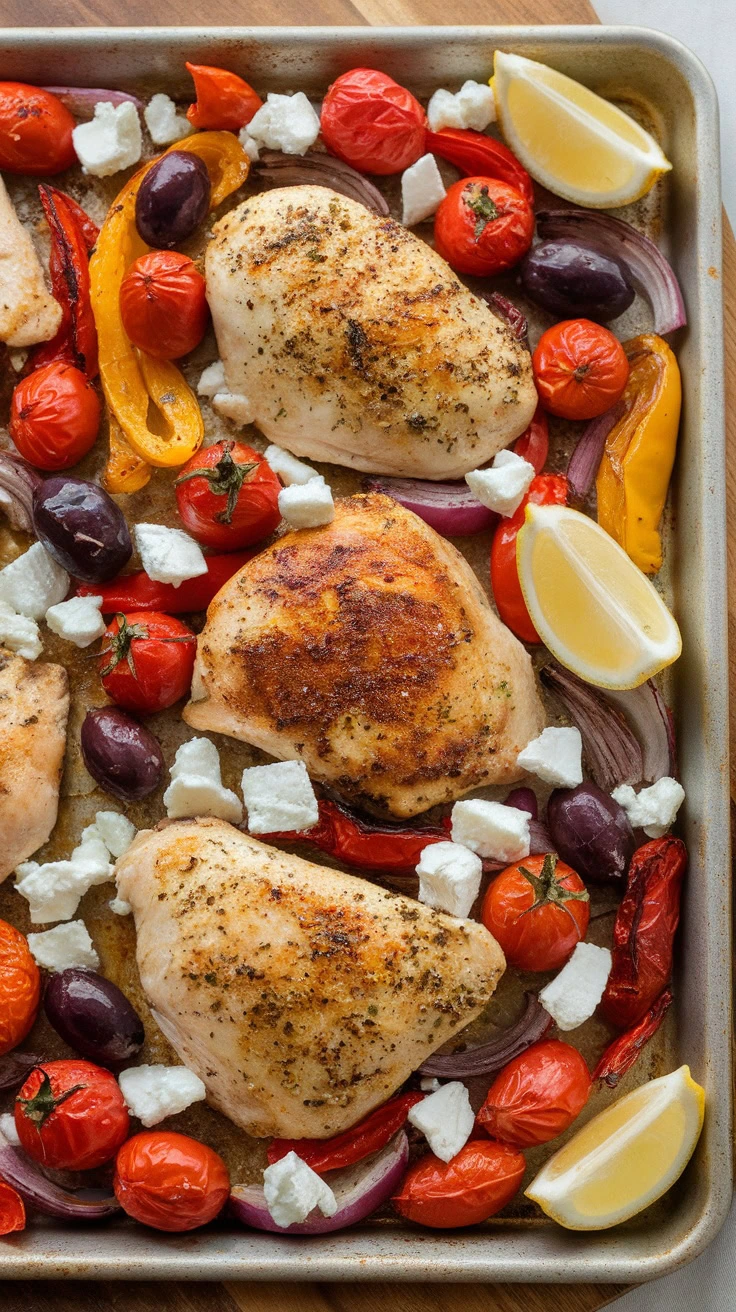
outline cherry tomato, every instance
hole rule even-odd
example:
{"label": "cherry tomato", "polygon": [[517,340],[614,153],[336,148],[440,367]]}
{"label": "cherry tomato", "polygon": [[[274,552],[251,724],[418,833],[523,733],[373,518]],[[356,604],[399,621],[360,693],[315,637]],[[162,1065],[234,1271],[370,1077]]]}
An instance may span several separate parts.
{"label": "cherry tomato", "polygon": [[458,272],[481,276],[493,275],[514,266],[531,246],[534,229],[534,213],[527,199],[516,189],[494,178],[473,177],[459,180],[449,188],[436,213],[434,229],[435,246],[439,254]]}
{"label": "cherry tomato", "polygon": [[537,475],[541,474],[548,456],[549,446],[549,434],[547,417],[540,404],[538,404],[529,426],[513,444],[514,453],[532,464]]}
{"label": "cherry tomato", "polygon": [[205,281],[190,258],[176,251],[157,250],[139,257],[130,268],[120,287],[120,310],[124,328],[132,343],[152,356],[162,359],[177,359],[193,350],[203,338],[208,320]]}
{"label": "cherry tomato", "polygon": [[127,710],[147,714],[168,708],[185,696],[190,687],[196,653],[196,637],[181,621],[160,612],[134,611],[127,614],[116,614],[103,635],[100,671],[103,688],[117,704]]}
{"label": "cherry tomato", "polygon": [[220,1212],[230,1194],[229,1173],[223,1160],[210,1148],[187,1136],[169,1131],[150,1131],[137,1134],[127,1141],[118,1153],[113,1185],[115,1194],[124,1211],[139,1222],[163,1231],[187,1231],[208,1223]]}
{"label": "cherry tomato", "polygon": [[467,1143],[448,1164],[431,1154],[424,1156],[410,1168],[402,1184],[400,1193],[392,1199],[395,1209],[405,1218],[431,1228],[456,1228],[480,1223],[499,1212],[518,1191],[525,1172],[525,1159],[519,1151],[505,1144],[477,1139]]}
{"label": "cherry tomato", "polygon": [[37,1013],[40,997],[40,972],[28,946],[25,936],[7,922],[0,920],[0,1056],[9,1052],[19,1044],[31,1029]]}
{"label": "cherry tomato", "polygon": [[129,1115],[116,1079],[110,1072],[88,1061],[69,1059],[45,1062],[33,1069],[16,1097],[14,1111],[15,1125],[23,1148],[36,1162],[53,1169],[87,1170],[102,1165],[113,1157],[129,1133]]}
{"label": "cherry tomato", "polygon": [[550,413],[572,420],[587,420],[601,415],[618,401],[623,393],[629,376],[630,366],[622,345],[610,330],[587,319],[572,319],[557,323],[543,333],[532,358],[533,374],[541,402]]}
{"label": "cherry tomato", "polygon": [[592,1086],[587,1064],[581,1054],[569,1044],[556,1040],[550,1040],[534,1045],[509,1063],[492,1084],[476,1120],[491,1136],[522,1148],[545,1143],[555,1138],[570,1126],[587,1102]]}
{"label": "cherry tomato", "polygon": [[26,1223],[26,1218],[24,1202],[20,1195],[7,1183],[0,1181],[0,1236],[24,1230]]}
{"label": "cherry tomato", "polygon": [[411,93],[384,73],[372,69],[356,68],[338,77],[328,90],[321,109],[321,135],[329,150],[335,155],[360,171],[381,175],[398,173],[410,166],[425,152],[426,116],[421,106]]}
{"label": "cherry tomato", "polygon": [[509,964],[523,970],[542,971],[557,969],[563,965],[586,933],[590,917],[589,896],[582,881],[574,870],[552,854],[531,856],[501,872],[489,887],[482,905],[482,921],[500,944]]}
{"label": "cherry tomato", "polygon": [[263,102],[250,85],[234,73],[217,67],[191,64],[187,61],[186,66],[195,83],[196,102],[187,109],[187,117],[194,127],[200,130],[223,130],[238,131],[251,120]]}
{"label": "cherry tomato", "polygon": [[50,176],[72,166],[77,160],[71,136],[76,122],[71,114],[56,96],[38,87],[16,82],[0,82],[0,169],[14,173]]}
{"label": "cherry tomato", "polygon": [[13,392],[9,425],[9,432],[22,457],[35,467],[47,471],[64,471],[78,463],[94,444],[98,432],[101,412],[100,401],[93,385],[80,370],[70,364],[54,362],[38,368],[20,381]]}
{"label": "cherry tomato", "polygon": [[185,465],[175,484],[179,514],[188,531],[202,544],[222,550],[233,550],[248,546],[263,539],[274,531],[281,519],[278,504],[281,483],[262,456],[246,445],[226,440],[201,449]]}
{"label": "cherry tomato", "polygon": [[556,504],[565,505],[567,498],[567,479],[564,475],[546,474],[534,478],[524,498],[512,516],[501,519],[494,533],[491,550],[491,581],[494,597],[500,618],[517,637],[526,643],[537,643],[541,641],[529,615],[519,581],[516,552],[518,533],[524,522],[527,503],[546,505]]}

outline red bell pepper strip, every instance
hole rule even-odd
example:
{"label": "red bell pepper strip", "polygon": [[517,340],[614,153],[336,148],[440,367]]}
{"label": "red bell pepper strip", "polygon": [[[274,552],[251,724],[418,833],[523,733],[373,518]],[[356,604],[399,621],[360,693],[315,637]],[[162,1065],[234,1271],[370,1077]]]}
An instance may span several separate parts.
{"label": "red bell pepper strip", "polygon": [[53,362],[72,364],[92,380],[98,373],[97,335],[90,294],[89,254],[98,236],[98,228],[76,202],[49,184],[41,184],[38,191],[51,235],[50,272],[53,295],[62,307],[61,324],[53,339],[40,345],[32,354],[24,372],[28,372]]}
{"label": "red bell pepper strip", "polygon": [[534,203],[534,191],[532,179],[513,153],[502,143],[483,133],[467,129],[444,128],[437,132],[427,131],[425,149],[453,164],[466,176],[487,177],[497,179],[516,189],[533,207]]}
{"label": "red bell pepper strip", "polygon": [[361,1122],[350,1130],[328,1140],[308,1139],[273,1139],[267,1149],[268,1163],[273,1164],[293,1151],[318,1174],[350,1166],[383,1148],[405,1124],[409,1110],[424,1098],[424,1094],[415,1091],[398,1095],[371,1113]]}
{"label": "red bell pepper strip", "polygon": [[533,625],[524,600],[519,580],[516,556],[516,544],[518,533],[524,522],[526,507],[529,502],[542,505],[565,505],[567,498],[567,479],[561,474],[541,474],[534,478],[525,497],[513,515],[502,519],[495,531],[491,549],[491,584],[500,618],[517,637],[528,643],[537,643],[541,641]]}
{"label": "red bell pepper strip", "polygon": [[189,105],[186,116],[195,128],[202,130],[223,130],[238,131],[251,120],[263,102],[250,85],[237,75],[229,71],[213,66],[197,65],[187,62],[186,67],[195,82],[196,103]]}
{"label": "red bell pepper strip", "polygon": [[666,1013],[673,1001],[672,989],[667,988],[659,996],[642,1019],[637,1024],[613,1041],[605,1050],[592,1075],[593,1081],[598,1080],[610,1088],[616,1088],[621,1078],[636,1062],[642,1049],[658,1030]]}
{"label": "red bell pepper strip", "polygon": [[389,873],[414,873],[422,850],[434,842],[447,841],[449,834],[445,826],[401,827],[387,823],[359,818],[340,805],[330,800],[319,799],[319,823],[308,830],[276,832],[259,836],[263,842],[307,842],[343,862],[360,868]]}
{"label": "red bell pepper strip", "polygon": [[547,460],[549,448],[549,436],[547,415],[539,404],[528,427],[514,443],[513,452],[533,465],[537,476],[541,473]]}
{"label": "red bell pepper strip", "polygon": [[104,615],[129,612],[133,610],[158,611],[171,615],[205,610],[227,580],[257,553],[252,550],[206,556],[207,574],[187,580],[178,586],[152,580],[144,571],[119,576],[108,583],[78,583],[76,592],[78,596],[103,595],[101,611]]}
{"label": "red bell pepper strip", "polygon": [[12,1186],[0,1179],[0,1237],[25,1229],[26,1223],[25,1205],[22,1198]]}

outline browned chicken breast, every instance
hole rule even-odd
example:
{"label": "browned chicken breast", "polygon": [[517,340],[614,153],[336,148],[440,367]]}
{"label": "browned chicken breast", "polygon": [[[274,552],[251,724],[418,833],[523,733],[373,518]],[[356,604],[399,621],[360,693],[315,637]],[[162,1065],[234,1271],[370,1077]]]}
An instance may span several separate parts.
{"label": "browned chicken breast", "polygon": [[49,837],[57,818],[59,790],[65,746],[69,699],[67,674],[63,667],[53,664],[29,661],[0,648],[0,881],[37,850]]}
{"label": "browned chicken breast", "polygon": [[18,218],[3,181],[0,176],[0,340],[12,347],[23,347],[50,339],[58,329],[62,315],[61,307],[47,290],[42,269],[30,235]]}
{"label": "browned chicken breast", "polygon": [[229,390],[249,399],[251,419],[268,438],[297,454],[365,470],[435,479],[456,478],[487,461],[525,430],[537,405],[529,354],[498,318],[460,283],[443,259],[415,235],[391,219],[377,216],[356,202],[321,186],[294,186],[255,195],[217,223],[206,257],[207,293]]}
{"label": "browned chicken breast", "polygon": [[217,819],[182,820],[139,835],[117,866],[118,893],[132,904],[137,932],[137,958],[142,984],[162,1029],[185,1064],[198,1073],[207,1086],[210,1103],[255,1136],[327,1137],[346,1129],[391,1095],[425,1058],[470,1022],[492,995],[506,963],[496,940],[478,923],[454,918],[367,882],[277,851]]}
{"label": "browned chicken breast", "polygon": [[347,798],[371,810],[405,818],[480,786],[519,779],[516,755],[542,729],[544,718],[528,654],[492,611],[473,572],[455,548],[414,515],[384,495],[370,494],[337,501],[335,521],[320,528],[289,533],[248,562],[223,588],[209,607],[207,622],[199,638],[192,697],[183,717],[194,728],[224,733],[253,744],[280,759],[303,759],[312,778],[333,786]]}

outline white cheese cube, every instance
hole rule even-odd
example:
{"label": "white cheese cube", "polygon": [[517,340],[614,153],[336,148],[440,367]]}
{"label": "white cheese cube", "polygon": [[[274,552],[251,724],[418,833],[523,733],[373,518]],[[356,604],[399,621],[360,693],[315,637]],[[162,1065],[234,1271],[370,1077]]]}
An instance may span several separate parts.
{"label": "white cheese cube", "polygon": [[242,792],[248,815],[248,831],[254,835],[282,831],[299,831],[308,829],[318,823],[319,817],[318,803],[306,767],[302,761],[286,761],[244,769],[242,779]]}
{"label": "white cheese cube", "polygon": [[182,139],[191,134],[195,130],[185,115],[177,115],[176,104],[167,94],[158,93],[153,96],[144,110],[144,119],[152,140],[156,145],[166,145]]}
{"label": "white cheese cube", "polygon": [[475,1120],[467,1088],[460,1081],[453,1081],[444,1085],[410,1109],[408,1116],[409,1122],[424,1134],[433,1153],[444,1162],[449,1162],[461,1149],[470,1137]]}
{"label": "white cheese cube", "polygon": [[612,956],[608,949],[580,941],[561,972],[539,993],[539,1000],[554,1020],[561,1031],[569,1031],[576,1028],[592,1016],[602,997],[612,967]]}
{"label": "white cheese cube", "polygon": [[468,79],[463,85],[460,91],[454,94],[444,89],[437,90],[430,99],[427,109],[428,122],[431,132],[437,132],[446,127],[471,129],[477,131],[482,131],[496,119],[495,100],[491,86]]}
{"label": "white cheese cube", "polygon": [[402,200],[402,222],[404,226],[411,227],[427,219],[434,214],[447,193],[435,157],[428,152],[403,172],[401,180]]}
{"label": "white cheese cube", "polygon": [[130,903],[123,899],[116,897],[107,904],[111,911],[117,915],[126,916],[132,913],[132,907]]}
{"label": "white cheese cube", "polygon": [[283,518],[290,527],[296,529],[317,527],[330,522],[334,519],[334,503],[331,489],[326,483],[323,477],[318,475],[304,484],[295,484],[283,488],[278,497],[278,508]]}
{"label": "white cheese cube", "polygon": [[69,920],[76,913],[80,900],[90,888],[109,881],[113,876],[113,867],[110,862],[108,849],[95,832],[95,826],[90,826],[84,832],[80,843],[74,850],[68,860],[60,860],[42,864],[30,861],[19,864],[16,870],[16,891],[28,901],[31,924],[47,924],[54,921]]}
{"label": "white cheese cube", "polygon": [[40,543],[36,542],[22,555],[0,570],[0,600],[17,613],[37,621],[43,618],[50,607],[62,601],[69,589],[70,581],[69,576],[52,558]]}
{"label": "white cheese cube", "polygon": [[[8,351],[8,358],[12,368],[15,372],[20,373],[24,366],[28,358],[29,350],[21,348]],[[13,498],[8,499],[12,501]]]}
{"label": "white cheese cube", "polygon": [[187,534],[181,530],[158,524],[142,523],[134,525],[134,533],[143,568],[151,579],[179,587],[184,581],[207,573],[207,564],[199,544]]}
{"label": "white cheese cube", "polygon": [[247,124],[248,134],[259,146],[282,151],[288,154],[303,155],[316,140],[320,129],[320,120],[303,91],[292,95],[269,93],[265,103]]}
{"label": "white cheese cube", "polygon": [[236,794],[223,786],[219,756],[216,746],[207,738],[195,738],[181,745],[176,752],[175,760],[170,770],[171,782],[164,794],[163,801],[170,819],[199,816],[212,816],[237,824],[242,820],[243,814],[242,804]]}
{"label": "white cheese cube", "polygon": [[317,1207],[323,1216],[332,1217],[337,1210],[337,1200],[329,1185],[300,1158],[293,1150],[263,1171],[263,1190],[268,1211],[276,1225],[285,1228],[293,1224],[301,1224]]}
{"label": "white cheese cube", "polygon": [[449,841],[431,844],[423,849],[416,869],[419,876],[418,900],[426,905],[446,912],[456,917],[467,918],[480,889],[482,862],[478,856],[467,847]]}
{"label": "white cheese cube", "polygon": [[205,368],[200,377],[197,387],[198,394],[212,398],[219,392],[227,391],[223,360],[219,359]]}
{"label": "white cheese cube", "polygon": [[104,598],[100,596],[76,596],[50,607],[47,611],[45,617],[48,627],[56,634],[80,648],[85,648],[103,634],[106,626],[100,610]]}
{"label": "white cheese cube", "polygon": [[581,783],[583,778],[582,763],[582,739],[579,729],[571,727],[547,727],[518,754],[517,761],[519,767],[537,776],[553,786],[571,788]]}
{"label": "white cheese cube", "polygon": [[680,783],[671,777],[665,776],[656,781],[653,785],[636,793],[630,785],[621,785],[614,790],[611,795],[625,810],[633,829],[642,828],[649,838],[657,838],[663,836],[670,828],[685,797],[685,793]]}
{"label": "white cheese cube", "polygon": [[72,967],[84,967],[98,969],[100,961],[84,922],[78,920],[58,925],[44,932],[28,934],[27,939],[30,951],[39,966],[54,972],[59,972]]}
{"label": "white cheese cube", "polygon": [[129,1113],[140,1120],[146,1128],[157,1124],[166,1117],[180,1113],[194,1103],[206,1099],[206,1086],[196,1074],[184,1066],[169,1067],[157,1064],[132,1067],[120,1072],[118,1082]]}
{"label": "white cheese cube", "polygon": [[465,799],[454,804],[451,815],[451,836],[453,843],[461,844],[481,857],[511,863],[529,855],[530,845],[529,814],[497,802],[481,799]]}
{"label": "white cheese cube", "polygon": [[41,653],[43,649],[38,626],[35,621],[17,613],[12,607],[0,600],[0,647],[4,647],[28,660],[35,660]]}
{"label": "white cheese cube", "polygon": [[8,1143],[15,1147],[20,1146],[20,1139],[15,1124],[14,1116],[10,1113],[3,1113],[0,1117],[0,1134],[2,1134]]}
{"label": "white cheese cube", "polygon": [[120,858],[128,849],[136,835],[136,828],[127,817],[116,811],[107,810],[97,812],[95,818],[95,826],[102,839],[111,855],[116,859]]}
{"label": "white cheese cube", "polygon": [[265,450],[264,457],[273,472],[277,474],[285,486],[298,485],[305,485],[313,479],[322,477],[311,466],[299,460],[288,451],[272,443]]}
{"label": "white cheese cube", "polygon": [[106,177],[137,163],[141,159],[143,140],[137,109],[132,102],[123,102],[116,106],[109,102],[100,102],[95,105],[93,120],[74,127],[72,135],[75,151],[85,173],[98,177]]}
{"label": "white cheese cube", "polygon": [[461,107],[458,102],[456,95],[445,89],[438,89],[431,97],[427,106],[427,116],[429,128],[433,132],[438,132],[444,128],[461,128],[465,126]]}
{"label": "white cheese cube", "polygon": [[440,1081],[434,1077],[423,1077],[420,1081],[420,1091],[427,1093],[433,1093],[438,1091],[441,1087]]}
{"label": "white cheese cube", "polygon": [[513,515],[523,499],[535,475],[534,466],[510,450],[504,450],[497,453],[490,468],[469,471],[465,476],[465,480],[476,498],[486,507],[505,517]]}
{"label": "white cheese cube", "polygon": [[250,399],[241,393],[233,393],[226,389],[216,391],[212,399],[212,406],[219,414],[240,426],[244,426],[253,422],[255,415],[255,409]]}
{"label": "white cheese cube", "polygon": [[259,145],[249,133],[249,125],[242,128],[238,134],[238,139],[245,153],[253,164],[259,160]]}

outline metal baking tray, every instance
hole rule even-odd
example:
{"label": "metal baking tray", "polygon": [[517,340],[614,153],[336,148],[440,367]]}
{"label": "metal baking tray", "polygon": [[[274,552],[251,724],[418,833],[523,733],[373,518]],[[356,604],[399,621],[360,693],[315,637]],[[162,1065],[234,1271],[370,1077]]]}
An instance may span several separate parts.
{"label": "metal baking tray", "polygon": [[712,1240],[727,1214],[732,1190],[730,942],[723,369],[718,114],[714,87],[699,61],[678,42],[644,28],[585,27],[101,29],[7,30],[0,33],[0,78],[187,94],[183,60],[225,65],[268,90],[305,90],[317,99],[335,75],[357,64],[378,66],[426,98],[437,86],[458,87],[467,77],[485,78],[496,46],[545,61],[633,109],[655,129],[675,169],[644,218],[677,267],[690,320],[675,342],[685,382],[685,401],[668,541],[668,589],[682,629],[685,649],[667,689],[675,709],[686,803],[681,829],[691,855],[676,976],[676,1014],[668,1029],[668,1068],[687,1060],[707,1091],[708,1113],[698,1151],[677,1188],[657,1207],[627,1225],[599,1234],[575,1234],[528,1215],[514,1215],[466,1232],[427,1232],[384,1218],[340,1234],[303,1240],[243,1231],[230,1223],[180,1236],[152,1233],[123,1220],[84,1228],[42,1221],[0,1242],[0,1278],[472,1281],[627,1282],[652,1279],[692,1259]]}

